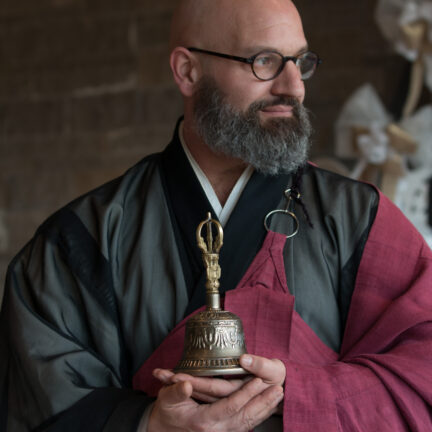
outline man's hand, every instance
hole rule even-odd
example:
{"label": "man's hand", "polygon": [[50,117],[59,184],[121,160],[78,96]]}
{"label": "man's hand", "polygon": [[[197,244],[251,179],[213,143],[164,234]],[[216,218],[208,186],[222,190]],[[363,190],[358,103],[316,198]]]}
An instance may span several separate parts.
{"label": "man's hand", "polygon": [[200,404],[192,399],[193,387],[190,381],[179,382],[161,389],[149,419],[148,432],[181,431],[247,432],[261,423],[275,412],[278,404],[283,399],[283,389],[279,386],[270,386],[257,377],[243,384],[240,390],[235,391],[229,396],[210,404]]}
{"label": "man's hand", "polygon": [[[228,396],[239,389],[248,381],[252,379],[251,375],[240,379],[230,379],[228,380],[217,378],[194,377],[186,374],[176,374],[170,370],[160,369],[155,369],[153,373],[156,378],[160,380],[163,384],[168,385],[187,381],[191,383],[193,387],[193,397],[203,402],[211,403],[217,400]],[[262,379],[265,384],[283,386],[286,374],[285,365],[279,359],[268,359],[263,357],[248,354],[240,356],[240,363],[242,367],[253,375]]]}
{"label": "man's hand", "polygon": [[[282,386],[284,382],[286,373],[284,364],[279,360],[273,360],[247,354],[241,357],[240,362],[242,367],[258,378],[250,376],[240,379],[233,379],[227,380],[216,378],[193,377],[186,374],[176,374],[168,370],[158,369],[154,370],[154,376],[166,385],[160,392],[151,415],[148,428],[149,432],[166,430],[175,431],[189,430],[194,431],[208,430],[217,431],[247,431],[255,427],[277,411],[277,405],[283,398]],[[208,403],[199,405],[194,399]]]}

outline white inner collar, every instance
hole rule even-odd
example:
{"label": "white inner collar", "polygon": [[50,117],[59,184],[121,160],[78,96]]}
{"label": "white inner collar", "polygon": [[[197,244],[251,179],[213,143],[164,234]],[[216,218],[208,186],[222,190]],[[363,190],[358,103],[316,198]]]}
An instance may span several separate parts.
{"label": "white inner collar", "polygon": [[239,199],[251,176],[254,170],[252,166],[249,165],[243,172],[237,181],[230,194],[223,208],[210,182],[190,152],[185,142],[183,135],[183,121],[179,128],[179,136],[181,144],[186,155],[215,213],[223,227],[225,226]]}

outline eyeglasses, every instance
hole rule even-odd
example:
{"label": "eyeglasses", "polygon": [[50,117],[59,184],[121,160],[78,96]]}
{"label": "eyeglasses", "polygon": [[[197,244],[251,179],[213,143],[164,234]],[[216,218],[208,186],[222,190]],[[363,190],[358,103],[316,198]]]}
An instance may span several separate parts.
{"label": "eyeglasses", "polygon": [[197,52],[250,64],[253,73],[258,80],[266,81],[274,79],[282,72],[286,63],[292,61],[297,67],[301,75],[301,80],[308,80],[314,73],[319,64],[322,62],[318,55],[312,52],[306,52],[296,56],[284,56],[280,53],[276,51],[266,50],[260,52],[248,58],[234,56],[197,48],[193,47],[189,47],[188,50],[192,52]]}

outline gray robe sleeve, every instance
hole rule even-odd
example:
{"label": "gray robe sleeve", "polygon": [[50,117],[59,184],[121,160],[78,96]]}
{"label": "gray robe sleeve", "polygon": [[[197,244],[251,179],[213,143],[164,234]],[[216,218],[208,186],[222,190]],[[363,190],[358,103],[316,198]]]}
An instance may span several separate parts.
{"label": "gray robe sleeve", "polygon": [[[1,316],[1,337],[2,355],[0,377],[3,381],[2,412],[3,422],[8,430],[19,431],[36,430],[45,431],[110,430],[135,431],[145,407],[151,401],[144,394],[131,390],[126,356],[111,281],[110,267],[74,214],[65,210],[53,219],[60,218],[62,223],[58,224],[48,221],[38,232],[35,237],[10,265]],[[67,228],[60,232],[55,228],[60,225]]]}

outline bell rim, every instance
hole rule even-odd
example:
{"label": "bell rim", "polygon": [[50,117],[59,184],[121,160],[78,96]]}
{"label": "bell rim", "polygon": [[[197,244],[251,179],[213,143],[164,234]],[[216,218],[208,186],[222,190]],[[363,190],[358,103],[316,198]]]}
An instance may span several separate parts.
{"label": "bell rim", "polygon": [[177,374],[180,373],[186,374],[194,376],[214,376],[237,375],[246,375],[251,373],[241,367],[232,367],[230,368],[186,368],[178,369],[176,368],[172,371]]}

